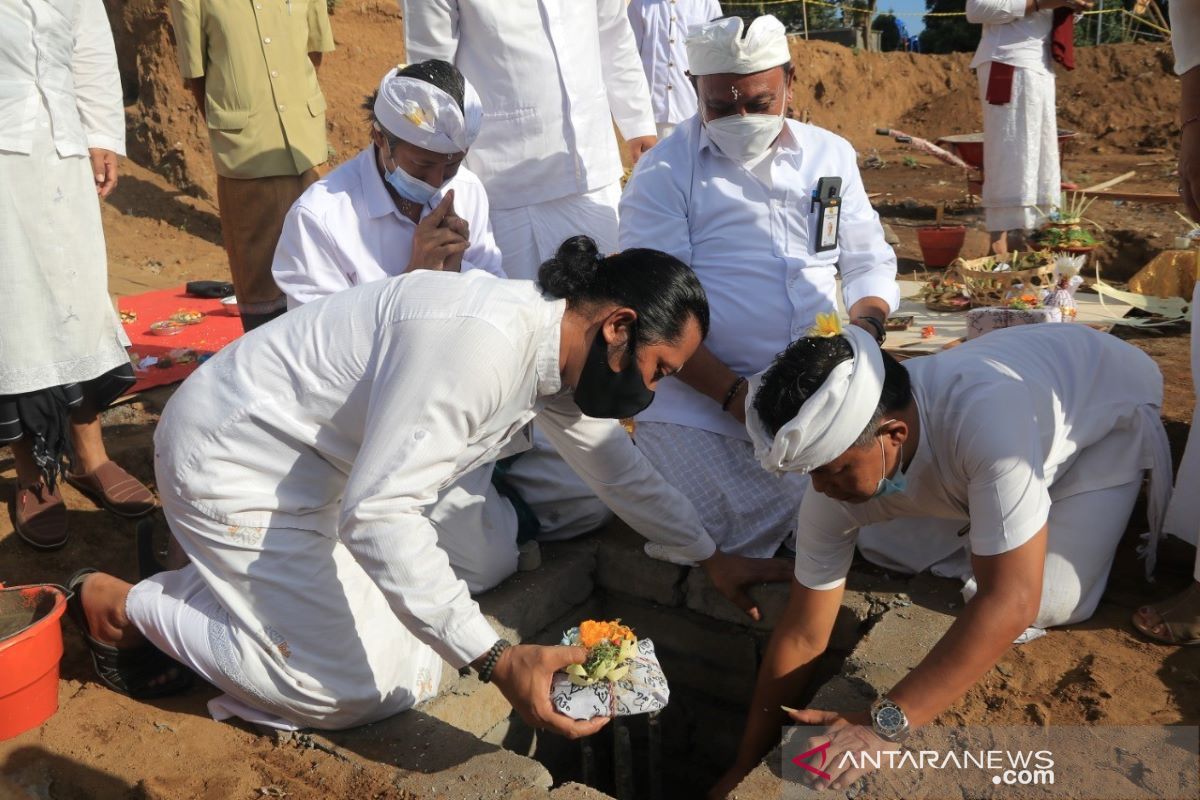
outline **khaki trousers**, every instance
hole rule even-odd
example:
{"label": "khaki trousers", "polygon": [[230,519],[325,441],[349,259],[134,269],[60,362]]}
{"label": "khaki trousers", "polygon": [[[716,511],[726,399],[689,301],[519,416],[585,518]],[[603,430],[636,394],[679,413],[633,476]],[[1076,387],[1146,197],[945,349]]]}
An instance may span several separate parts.
{"label": "khaki trousers", "polygon": [[274,282],[271,270],[275,251],[286,214],[295,200],[320,177],[315,169],[310,169],[301,174],[248,179],[239,179],[217,176],[217,188],[222,234],[240,310],[245,314],[259,315],[268,314],[286,308],[286,298]]}

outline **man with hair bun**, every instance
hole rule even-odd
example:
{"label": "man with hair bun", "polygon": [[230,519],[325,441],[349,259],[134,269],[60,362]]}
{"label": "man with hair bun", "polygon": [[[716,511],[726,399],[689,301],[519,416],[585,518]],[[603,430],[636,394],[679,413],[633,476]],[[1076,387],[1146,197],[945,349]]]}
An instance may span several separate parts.
{"label": "man with hair bun", "polygon": [[497,280],[477,269],[463,275],[423,269],[353,288],[301,307],[225,348],[191,375],[166,406],[155,435],[155,469],[165,517],[190,563],[133,584],[87,568],[70,579],[70,617],[83,629],[102,683],[139,698],[181,689],[179,661],[225,693],[209,702],[210,713],[283,729],[352,727],[399,713],[436,694],[445,661],[455,669],[470,667],[496,687],[530,725],[576,738],[596,732],[608,719],[572,720],[554,708],[549,690],[554,672],[588,657],[586,649],[510,643],[500,638],[452,570],[429,512],[439,493],[495,458],[535,417],[567,462],[629,525],[680,559],[699,562],[716,588],[755,619],[761,617],[746,588],[766,580],[787,580],[787,562],[749,560],[720,552],[687,499],[665,481],[636,448],[618,421],[650,404],[660,379],[679,370],[708,331],[708,309],[703,289],[687,265],[659,251],[634,249],[601,259],[592,240],[570,239],[542,269],[542,282]]}
{"label": "man with hair bun", "polygon": [[899,304],[895,257],[864,188],[851,144],[829,131],[788,119],[793,71],[785,27],[772,15],[760,15],[748,26],[735,16],[692,27],[686,40],[691,75],[699,96],[699,112],[683,123],[638,164],[621,201],[621,246],[661,248],[691,265],[706,288],[713,314],[713,333],[678,377],[664,383],[659,401],[638,419],[637,442],[666,477],[692,500],[725,549],[752,557],[772,556],[790,538],[807,479],[799,474],[776,479],[759,471],[744,423],[746,379],[767,367],[773,357],[811,326],[818,313],[837,311],[839,288],[852,322],[882,340],[886,316]]}
{"label": "man with hair bun", "polygon": [[[861,772],[840,772],[838,753],[846,750],[894,749],[909,730],[932,721],[965,693],[1024,632],[1083,621],[1094,613],[1147,471],[1150,476],[1147,569],[1152,569],[1171,481],[1171,452],[1161,420],[1162,376],[1150,357],[1116,338],[1081,325],[1025,326],[998,331],[933,356],[897,363],[860,327],[839,328],[835,317],[823,321],[820,331],[793,344],[754,383],[746,420],[760,462],[768,472],[809,474],[813,483],[800,508],[792,594],[763,659],[736,762],[710,795],[723,798],[777,741],[781,723],[830,726],[829,770],[833,788],[847,788]],[[891,519],[951,520],[960,532],[941,533],[924,525],[894,529],[893,554],[912,548],[957,564],[967,602],[952,625],[923,661],[895,686],[874,686],[880,698],[868,709],[841,714],[815,709],[785,714],[781,706],[794,705],[830,638],[860,528]]]}

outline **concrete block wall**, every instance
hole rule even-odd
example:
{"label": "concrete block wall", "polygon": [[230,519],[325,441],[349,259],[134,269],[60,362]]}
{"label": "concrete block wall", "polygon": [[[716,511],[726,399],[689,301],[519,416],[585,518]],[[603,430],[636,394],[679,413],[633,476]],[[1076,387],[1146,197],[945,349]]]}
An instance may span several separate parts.
{"label": "concrete block wall", "polygon": [[[500,634],[513,641],[555,645],[568,628],[587,618],[620,618],[653,642],[672,687],[672,701],[660,718],[668,797],[699,796],[732,760],[761,658],[773,626],[785,611],[788,584],[756,587],[751,591],[764,615],[757,624],[718,593],[702,570],[653,560],[642,551],[645,540],[618,522],[602,533],[567,543],[542,544],[542,567],[520,574],[479,598],[480,606]],[[830,653],[818,672],[824,681],[811,705],[839,710],[860,709],[871,702],[876,686],[889,686],[910,665],[891,657],[874,656],[901,647],[913,650],[913,635],[937,640],[939,626],[913,617],[924,612],[903,593],[911,582],[855,572],[850,580],[830,644]],[[484,746],[501,747],[513,758],[533,759],[562,786],[562,796],[573,796],[566,784],[581,777],[580,745],[534,731],[515,715],[497,689],[447,669],[439,696],[420,707],[428,719],[472,735]],[[642,752],[646,730],[645,721],[633,720],[628,726],[636,754]],[[545,791],[544,778],[531,776],[530,791]],[[595,748],[611,747],[610,735],[595,736]]]}

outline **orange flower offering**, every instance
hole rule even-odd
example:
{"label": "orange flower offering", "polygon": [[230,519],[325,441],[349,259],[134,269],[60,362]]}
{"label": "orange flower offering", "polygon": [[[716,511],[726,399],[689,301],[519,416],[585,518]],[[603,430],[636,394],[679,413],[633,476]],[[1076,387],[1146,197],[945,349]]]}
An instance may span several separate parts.
{"label": "orange flower offering", "polygon": [[623,642],[637,639],[629,627],[621,625],[619,620],[611,621],[586,620],[579,625],[579,639],[582,646],[590,649],[601,642],[606,641],[616,646],[620,646]]}
{"label": "orange flower offering", "polygon": [[198,310],[190,309],[178,309],[169,319],[180,324],[187,325],[196,324],[202,321],[204,314]]}

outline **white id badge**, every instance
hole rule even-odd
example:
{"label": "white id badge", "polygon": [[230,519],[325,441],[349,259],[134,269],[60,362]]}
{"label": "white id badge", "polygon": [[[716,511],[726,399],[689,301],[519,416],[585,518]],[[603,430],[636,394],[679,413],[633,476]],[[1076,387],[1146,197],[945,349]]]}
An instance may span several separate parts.
{"label": "white id badge", "polygon": [[818,251],[825,251],[837,247],[837,241],[839,221],[840,203],[839,204],[826,206],[823,210],[822,218],[820,222],[820,237]]}

